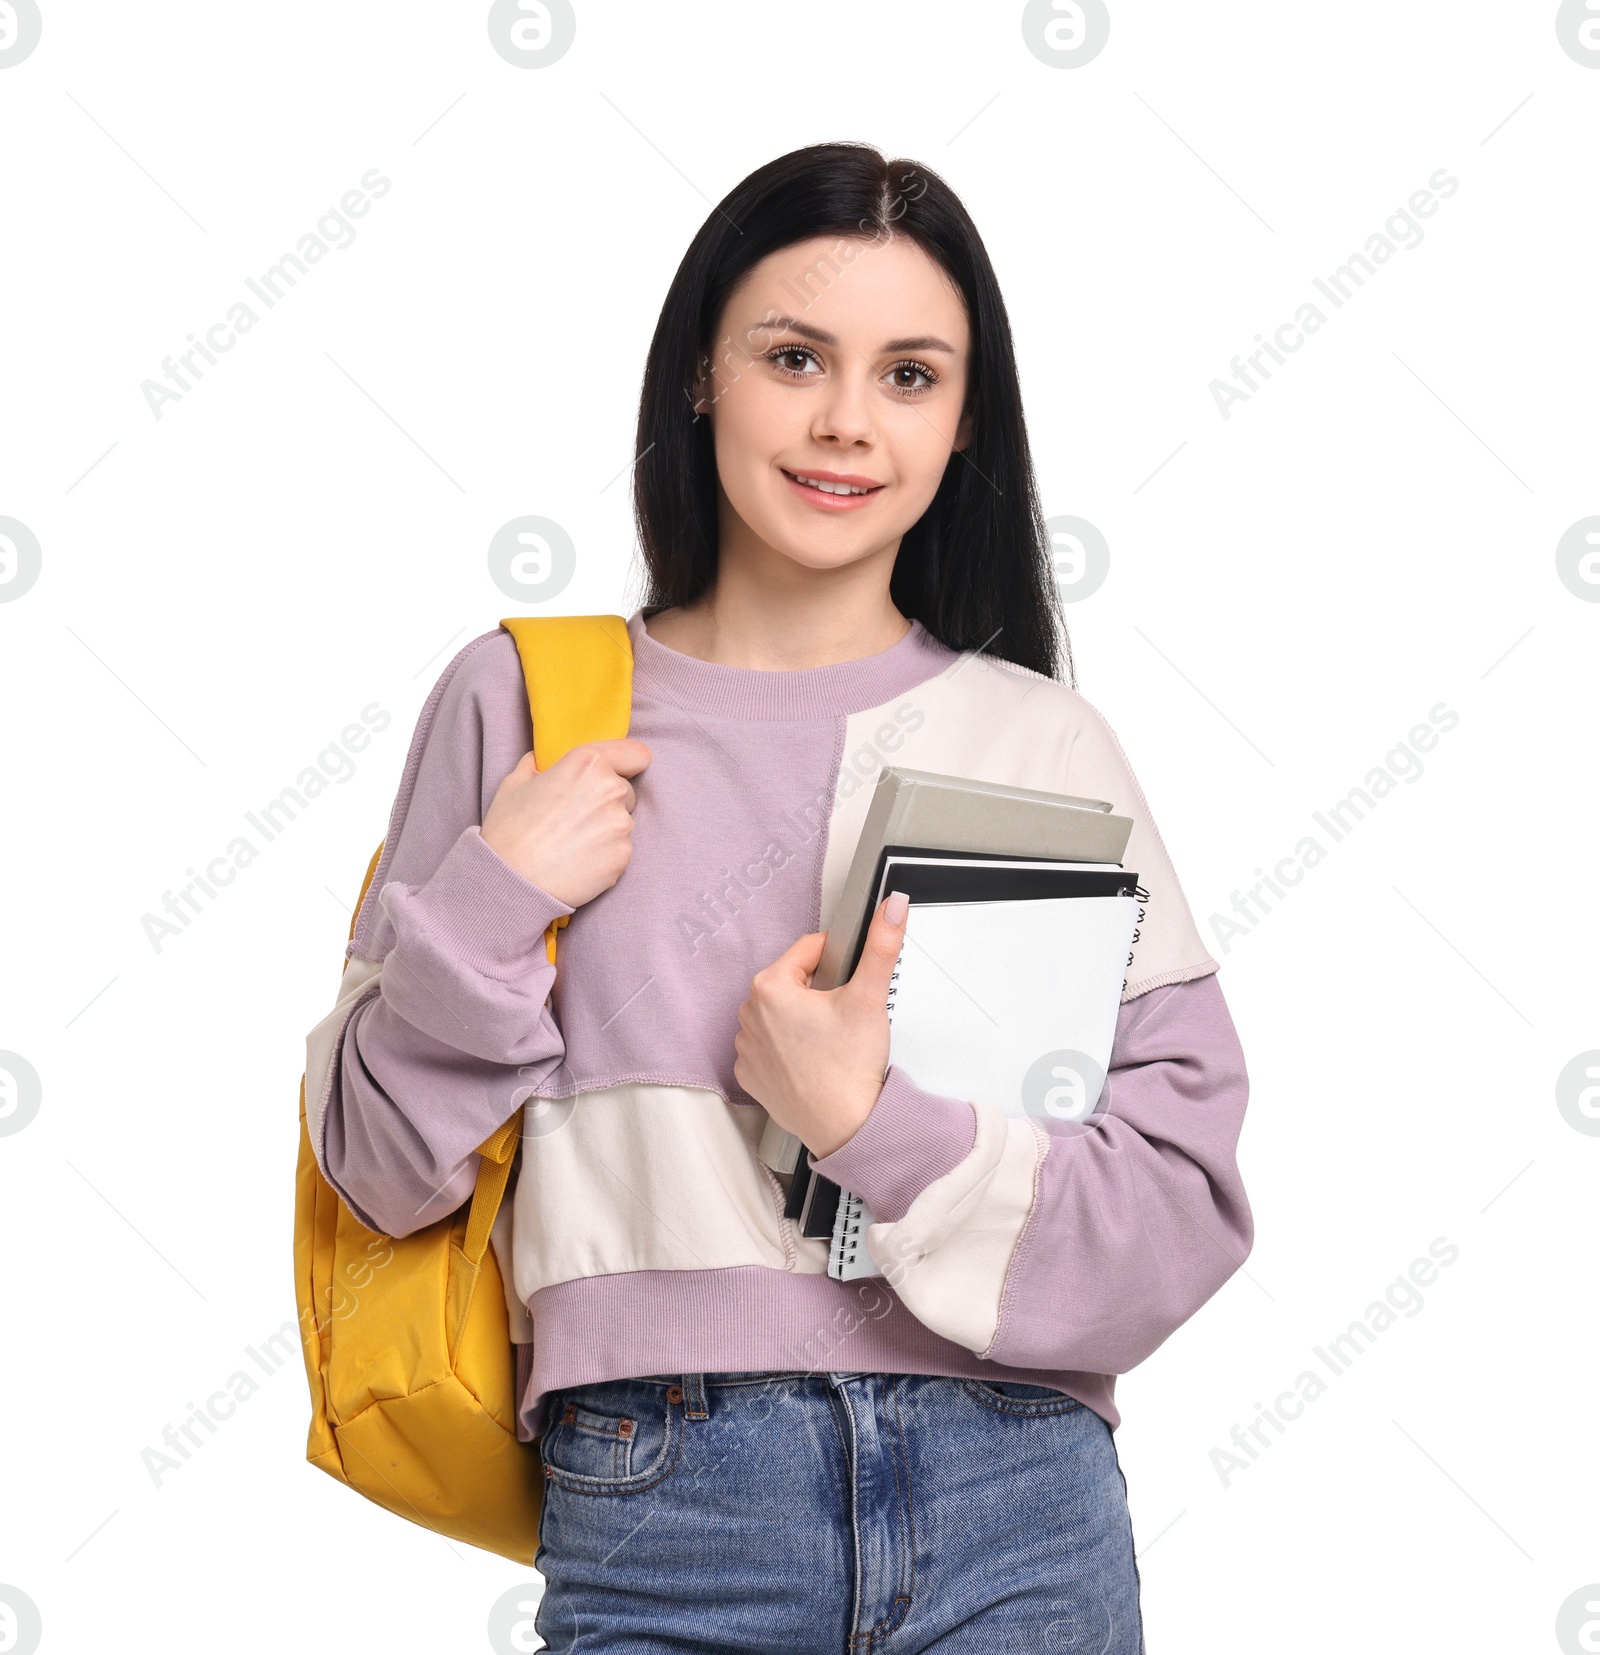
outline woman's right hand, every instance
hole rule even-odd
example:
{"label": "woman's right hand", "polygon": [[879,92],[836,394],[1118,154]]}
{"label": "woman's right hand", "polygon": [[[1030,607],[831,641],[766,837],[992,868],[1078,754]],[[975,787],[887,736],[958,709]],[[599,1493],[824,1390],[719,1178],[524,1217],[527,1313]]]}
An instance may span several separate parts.
{"label": "woman's right hand", "polygon": [[627,778],[640,774],[652,760],[649,747],[638,739],[622,738],[577,745],[547,770],[539,771],[530,751],[500,784],[480,829],[483,840],[514,870],[574,910],[614,885],[630,861],[635,791]]}

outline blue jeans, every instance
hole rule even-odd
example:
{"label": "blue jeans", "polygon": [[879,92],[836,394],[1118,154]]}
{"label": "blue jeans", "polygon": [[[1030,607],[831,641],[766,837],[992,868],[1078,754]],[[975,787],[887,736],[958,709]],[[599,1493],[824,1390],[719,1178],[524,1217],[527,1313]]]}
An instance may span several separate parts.
{"label": "blue jeans", "polygon": [[540,1444],[547,1483],[535,1566],[547,1582],[534,1626],[550,1651],[795,1655],[955,1655],[1144,1655],[1138,1583],[1124,1481],[1108,1425],[1088,1407],[1046,1387],[926,1375],[796,1372],[662,1375],[589,1384],[549,1394]]}

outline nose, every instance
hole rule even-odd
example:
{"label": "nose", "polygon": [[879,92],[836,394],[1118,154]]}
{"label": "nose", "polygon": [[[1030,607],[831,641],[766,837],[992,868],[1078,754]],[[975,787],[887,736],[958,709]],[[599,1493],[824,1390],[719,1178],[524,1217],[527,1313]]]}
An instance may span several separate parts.
{"label": "nose", "polygon": [[857,373],[839,373],[832,378],[815,411],[811,429],[812,436],[820,443],[842,447],[871,446],[875,438],[872,392],[865,369]]}

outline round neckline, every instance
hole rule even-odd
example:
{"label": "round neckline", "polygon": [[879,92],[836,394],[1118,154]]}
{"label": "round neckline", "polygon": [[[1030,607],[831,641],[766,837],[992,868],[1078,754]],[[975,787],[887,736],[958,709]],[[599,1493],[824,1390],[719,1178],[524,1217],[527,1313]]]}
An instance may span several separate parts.
{"label": "round neckline", "polygon": [[778,721],[844,716],[874,707],[934,676],[958,657],[911,617],[908,633],[887,648],[872,655],[819,667],[791,669],[742,668],[707,662],[662,644],[645,630],[642,605],[627,621],[634,654],[635,690],[686,708],[716,716]]}

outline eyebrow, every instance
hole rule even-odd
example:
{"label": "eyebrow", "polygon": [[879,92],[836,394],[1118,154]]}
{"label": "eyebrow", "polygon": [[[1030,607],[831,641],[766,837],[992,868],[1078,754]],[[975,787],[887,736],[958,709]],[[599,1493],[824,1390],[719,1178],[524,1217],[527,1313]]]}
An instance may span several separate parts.
{"label": "eyebrow", "polygon": [[[839,342],[835,335],[789,316],[778,316],[767,318],[745,330],[746,337],[758,331],[796,333],[816,343],[829,347],[836,347]],[[955,355],[954,347],[937,336],[919,335],[889,340],[882,348],[885,352],[915,350],[939,350]]]}

